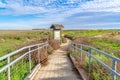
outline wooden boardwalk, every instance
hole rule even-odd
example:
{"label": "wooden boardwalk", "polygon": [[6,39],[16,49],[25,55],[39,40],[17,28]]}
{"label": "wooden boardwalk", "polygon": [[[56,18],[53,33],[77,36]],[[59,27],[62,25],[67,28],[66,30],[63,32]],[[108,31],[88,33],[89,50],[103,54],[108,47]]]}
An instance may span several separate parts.
{"label": "wooden boardwalk", "polygon": [[83,80],[81,79],[80,78],[78,74],[73,67],[70,60],[69,59],[66,54],[66,48],[68,47],[68,43],[65,44],[62,44],[60,49],[56,50],[53,54],[49,56],[49,64],[47,66],[43,67],[39,70],[37,74],[34,78],[33,80]]}

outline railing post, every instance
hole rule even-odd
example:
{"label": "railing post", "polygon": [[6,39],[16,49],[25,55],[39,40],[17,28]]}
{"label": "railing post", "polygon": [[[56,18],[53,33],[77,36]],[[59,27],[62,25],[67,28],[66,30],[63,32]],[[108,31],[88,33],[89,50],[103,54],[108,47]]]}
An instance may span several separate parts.
{"label": "railing post", "polygon": [[71,54],[71,41],[69,41],[69,46],[70,52]]}
{"label": "railing post", "polygon": [[74,53],[75,55],[75,50],[76,44],[74,44]]}
{"label": "railing post", "polygon": [[[8,78],[8,80],[10,80],[10,67],[9,65],[7,73],[8,72],[7,74]],[[7,64],[11,63],[10,62],[10,57],[8,57],[7,60]]]}
{"label": "railing post", "polygon": [[73,52],[72,42],[70,40],[70,53],[74,53]]}
{"label": "railing post", "polygon": [[31,74],[31,51],[30,53],[31,48],[29,46],[29,70]]}
{"label": "railing post", "polygon": [[91,67],[91,62],[92,64],[91,60],[92,50],[90,46],[89,49],[89,79],[90,79]]}
{"label": "railing post", "polygon": [[47,52],[47,43],[46,45],[46,54]]}
{"label": "railing post", "polygon": [[38,44],[38,63],[40,63],[40,48]]}
{"label": "railing post", "polygon": [[[116,71],[116,67],[117,69],[116,65],[117,67],[117,63],[114,59],[112,62],[112,69]],[[113,73],[112,76],[112,80],[116,80],[116,77]]]}
{"label": "railing post", "polygon": [[80,58],[82,64],[82,44],[80,44]]}

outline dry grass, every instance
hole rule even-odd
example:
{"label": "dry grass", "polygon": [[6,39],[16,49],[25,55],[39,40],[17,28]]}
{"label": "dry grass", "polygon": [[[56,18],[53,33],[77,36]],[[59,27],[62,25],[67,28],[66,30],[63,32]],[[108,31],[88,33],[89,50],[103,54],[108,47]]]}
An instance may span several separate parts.
{"label": "dry grass", "polygon": [[79,37],[81,38],[77,38],[73,40],[73,42],[82,44],[89,45],[90,45],[89,39],[91,38],[88,37]]}
{"label": "dry grass", "polygon": [[[97,48],[105,52],[108,52],[108,54],[112,54],[110,55],[115,56],[119,58],[120,57],[119,52],[120,45],[119,43],[120,41],[115,39],[111,39],[110,37],[107,37],[111,35],[109,34],[108,36],[104,36],[104,38],[100,37],[102,38],[91,38],[87,37],[79,38],[73,40],[74,42],[88,45],[93,46],[96,48]],[[94,60],[92,60],[92,69],[91,76],[91,80],[98,80],[96,79],[101,80],[109,80],[112,78],[108,76],[111,76],[110,72],[104,67],[96,61]],[[89,67],[88,62],[88,56],[84,54],[86,54],[87,53],[83,53],[83,59],[81,63],[80,57],[77,57],[81,55],[79,55],[79,51],[75,51],[77,52],[74,52],[74,56],[76,59],[76,64],[77,66],[86,70],[86,74],[88,71],[88,65]],[[93,51],[92,54],[94,54],[94,56],[105,63],[105,64],[110,66],[111,68],[112,62],[113,61],[109,58],[103,55],[100,56],[99,54]],[[120,74],[120,69],[118,66],[117,68],[117,72],[119,72]],[[119,62],[117,66],[120,65]],[[116,34],[118,33],[113,33]]]}
{"label": "dry grass", "polygon": [[54,40],[52,39],[50,40],[49,41],[49,45],[55,50],[59,48],[60,48],[60,42],[58,40]]}

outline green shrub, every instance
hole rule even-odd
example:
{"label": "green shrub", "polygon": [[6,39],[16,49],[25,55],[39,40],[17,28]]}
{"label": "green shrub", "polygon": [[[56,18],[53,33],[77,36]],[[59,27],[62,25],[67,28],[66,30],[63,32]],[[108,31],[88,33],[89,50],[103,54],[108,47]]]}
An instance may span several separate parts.
{"label": "green shrub", "polygon": [[7,74],[5,70],[4,72],[0,73],[0,80],[7,80]]}
{"label": "green shrub", "polygon": [[62,43],[65,43],[65,40],[62,36]]}
{"label": "green shrub", "polygon": [[100,73],[98,73],[95,69],[94,71],[93,69],[92,74],[94,78],[94,80],[100,80]]}
{"label": "green shrub", "polygon": [[70,56],[70,52],[67,52],[67,56],[69,57]]}

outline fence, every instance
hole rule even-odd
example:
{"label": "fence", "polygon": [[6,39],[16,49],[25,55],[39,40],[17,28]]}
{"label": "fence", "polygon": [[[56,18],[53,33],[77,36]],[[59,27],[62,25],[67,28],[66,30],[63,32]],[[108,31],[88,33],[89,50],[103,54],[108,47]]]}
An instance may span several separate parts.
{"label": "fence", "polygon": [[[105,68],[106,68],[106,70],[110,72],[112,75],[112,80],[118,80],[119,79],[120,80],[120,72],[119,74],[120,71],[117,72],[117,68],[120,68],[120,66],[117,67],[117,64],[120,63],[120,59],[116,57],[102,51],[97,49],[90,46],[89,46],[82,44],[78,44],[71,42],[70,44],[71,48],[70,48],[73,54],[74,53],[75,53],[77,49],[78,51],[80,54],[79,53],[80,57],[80,61],[82,62],[83,58],[83,53],[88,55],[88,72],[90,73],[92,69],[91,65],[93,60],[91,59],[94,59],[96,61]],[[93,53],[94,52],[95,52],[96,50],[97,54],[106,56],[106,57],[111,59],[111,64],[112,62],[111,66],[108,65],[104,62],[96,57]]]}
{"label": "fence", "polygon": [[[34,64],[33,60],[32,62],[32,57],[30,56],[34,53],[33,52],[37,51],[38,52],[34,54],[38,54],[38,59],[40,62],[40,55],[39,57],[40,51],[43,47],[44,48],[47,50],[48,42],[44,42],[46,43],[42,43],[29,46],[24,47],[19,49],[4,56],[0,57],[0,80],[18,80],[18,79],[15,79],[15,74],[18,74],[14,72],[18,72],[16,71],[19,70],[18,73],[20,73],[21,76],[19,76],[23,78],[18,78],[20,79],[19,80],[23,80],[23,79],[25,76],[26,75],[29,73],[31,73],[31,71],[36,64]],[[22,70],[22,69],[26,69],[27,70]],[[21,73],[19,72],[22,71]],[[18,77],[17,75],[16,77]],[[20,63],[22,64],[19,64]],[[20,65],[17,65],[18,64]]]}

